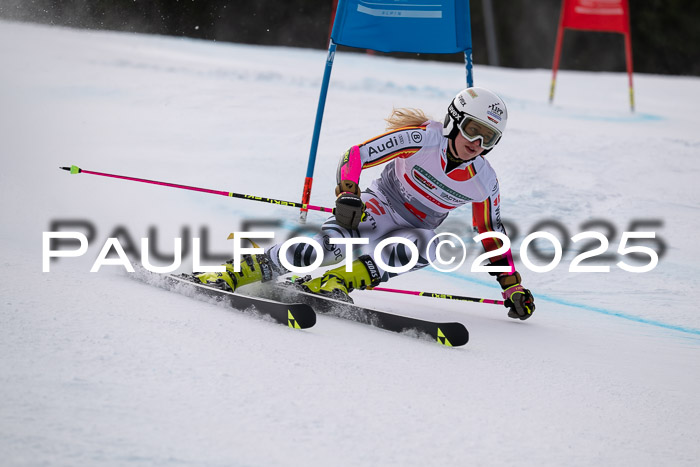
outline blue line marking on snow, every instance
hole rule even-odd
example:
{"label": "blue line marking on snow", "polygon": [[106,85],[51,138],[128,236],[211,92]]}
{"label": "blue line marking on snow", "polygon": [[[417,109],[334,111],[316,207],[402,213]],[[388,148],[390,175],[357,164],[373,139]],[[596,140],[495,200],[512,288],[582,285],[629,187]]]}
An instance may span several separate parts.
{"label": "blue line marking on snow", "polygon": [[[570,301],[541,294],[537,294],[537,299],[542,299],[554,303],[567,306],[625,319],[629,321],[645,324],[689,334],[700,336],[700,329],[697,329],[683,326],[670,324],[608,309],[606,308],[586,305]],[[461,273],[453,273],[447,274],[459,279],[480,284],[492,288],[501,290],[500,288],[489,282],[473,278]],[[429,270],[432,272],[443,274],[433,270]]]}
{"label": "blue line marking on snow", "polygon": [[613,316],[636,322],[682,332],[700,336],[700,330],[698,329],[690,328],[678,325],[674,325],[654,320],[648,319],[611,310],[604,308],[585,305],[580,304],[561,299],[552,298],[545,295],[540,295],[543,299],[559,304],[579,308],[611,316]]}

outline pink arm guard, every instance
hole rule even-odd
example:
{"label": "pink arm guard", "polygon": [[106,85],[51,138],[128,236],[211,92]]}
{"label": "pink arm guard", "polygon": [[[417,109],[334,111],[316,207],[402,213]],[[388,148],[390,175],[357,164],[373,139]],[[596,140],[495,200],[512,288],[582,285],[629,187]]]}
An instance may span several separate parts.
{"label": "pink arm guard", "polygon": [[362,164],[359,146],[352,146],[343,156],[340,163],[337,174],[337,182],[339,183],[343,180],[347,180],[359,185],[359,180],[362,169]]}

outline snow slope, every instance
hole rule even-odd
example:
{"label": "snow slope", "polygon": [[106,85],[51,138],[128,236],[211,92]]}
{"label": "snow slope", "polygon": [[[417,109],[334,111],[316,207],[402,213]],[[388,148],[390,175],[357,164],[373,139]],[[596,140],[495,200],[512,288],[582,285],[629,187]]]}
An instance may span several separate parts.
{"label": "snow slope", "polygon": [[[209,251],[224,256],[231,250],[225,236],[252,221],[282,221],[274,230],[281,241],[297,228],[297,210],[61,171],[57,167],[75,164],[85,169],[297,201],[301,190],[325,56],[321,51],[227,44],[139,35],[81,31],[0,21],[1,245],[4,279],[0,284],[0,447],[4,465],[596,465],[695,465],[700,454],[700,319],[694,301],[700,251],[693,237],[698,230],[700,82],[697,78],[635,75],[637,113],[630,113],[624,74],[560,72],[554,106],[547,105],[550,71],[475,67],[475,81],[502,94],[511,111],[507,136],[488,157],[500,176],[503,218],[515,225],[514,246],[541,221],[556,221],[573,237],[592,219],[616,230],[610,237],[610,253],[634,220],[648,221],[667,247],[655,270],[637,275],[614,266],[621,256],[606,259],[610,273],[570,273],[567,268],[577,251],[569,251],[555,270],[539,274],[517,265],[537,299],[537,313],[525,323],[509,320],[503,308],[359,291],[355,301],[409,315],[461,321],[471,330],[471,343],[456,350],[324,316],[308,331],[295,331],[209,303],[198,302],[133,280],[121,267],[105,266],[97,273],[88,272],[106,239],[119,231],[135,242],[150,234],[161,252],[171,254],[173,237],[207,237]],[[418,106],[439,120],[449,100],[464,84],[460,65],[399,60],[340,52],[336,58],[315,174],[313,204],[332,206],[336,159],[346,148],[381,132],[391,106]],[[468,270],[479,249],[471,248],[466,265],[451,275],[428,270],[396,278],[390,286],[498,298],[498,288],[492,278]],[[95,236],[85,257],[53,261],[49,273],[42,273],[42,232],[70,219],[92,224]],[[470,238],[470,210],[455,212],[443,229]],[[324,216],[310,212],[310,224],[320,225]],[[363,174],[365,184],[379,171]],[[190,255],[181,270],[191,267]]]}

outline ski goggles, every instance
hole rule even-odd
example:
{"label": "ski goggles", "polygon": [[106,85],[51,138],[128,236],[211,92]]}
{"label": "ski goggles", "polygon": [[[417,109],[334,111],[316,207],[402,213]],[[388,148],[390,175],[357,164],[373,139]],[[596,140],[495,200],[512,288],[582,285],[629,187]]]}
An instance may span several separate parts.
{"label": "ski goggles", "polygon": [[492,126],[474,117],[465,114],[465,116],[458,126],[461,133],[470,143],[480,139],[482,148],[487,149],[492,149],[501,137],[501,132]]}

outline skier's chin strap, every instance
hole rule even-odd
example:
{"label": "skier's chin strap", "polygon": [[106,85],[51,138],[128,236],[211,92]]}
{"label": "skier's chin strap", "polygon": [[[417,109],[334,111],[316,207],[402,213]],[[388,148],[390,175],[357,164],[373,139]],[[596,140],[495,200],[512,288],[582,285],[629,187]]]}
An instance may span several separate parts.
{"label": "skier's chin strap", "polygon": [[465,160],[461,159],[454,154],[455,150],[454,149],[454,140],[450,138],[447,148],[446,154],[448,161],[451,165],[456,166],[465,163],[469,163],[473,161],[477,156],[469,160]]}

